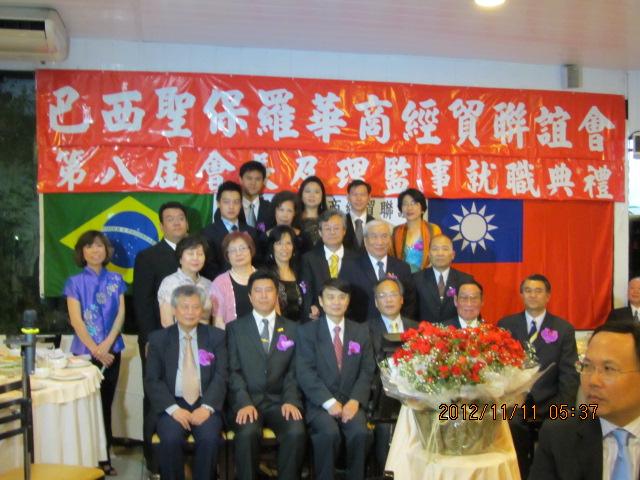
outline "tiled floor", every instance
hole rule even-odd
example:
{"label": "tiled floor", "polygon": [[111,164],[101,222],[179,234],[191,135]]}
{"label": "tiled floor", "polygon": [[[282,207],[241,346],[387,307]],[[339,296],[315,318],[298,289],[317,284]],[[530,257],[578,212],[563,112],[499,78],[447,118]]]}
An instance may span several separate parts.
{"label": "tiled floor", "polygon": [[134,444],[132,445],[117,445],[113,447],[112,465],[118,472],[118,476],[111,477],[115,480],[150,480],[144,464],[142,445]]}

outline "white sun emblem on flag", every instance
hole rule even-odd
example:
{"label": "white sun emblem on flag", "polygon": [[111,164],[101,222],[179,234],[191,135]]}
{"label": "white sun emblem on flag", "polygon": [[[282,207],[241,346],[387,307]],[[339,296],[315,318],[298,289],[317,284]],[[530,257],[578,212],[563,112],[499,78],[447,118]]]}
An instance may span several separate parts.
{"label": "white sun emblem on flag", "polygon": [[489,224],[496,215],[486,215],[486,206],[483,206],[478,212],[474,201],[471,207],[471,212],[461,205],[462,215],[452,215],[457,220],[458,224],[449,228],[459,232],[453,239],[453,241],[459,240],[463,240],[461,250],[464,250],[467,246],[471,245],[471,251],[475,254],[475,250],[478,244],[486,251],[485,240],[496,241],[489,232],[499,227]]}

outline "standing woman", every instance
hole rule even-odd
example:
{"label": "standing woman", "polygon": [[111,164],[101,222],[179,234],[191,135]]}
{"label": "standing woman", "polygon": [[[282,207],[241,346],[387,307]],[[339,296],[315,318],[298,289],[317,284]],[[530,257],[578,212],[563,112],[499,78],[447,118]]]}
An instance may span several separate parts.
{"label": "standing woman", "polygon": [[[281,225],[291,227],[294,233],[293,239],[298,252],[300,256],[314,246],[308,233],[300,229],[296,226],[300,218],[301,211],[300,202],[297,195],[290,191],[282,191],[274,195],[271,201],[271,219],[272,225]],[[268,237],[273,230],[273,228],[266,232]],[[263,251],[268,250],[265,247]]]}
{"label": "standing woman", "polygon": [[319,228],[319,217],[321,213],[327,210],[326,195],[324,186],[321,180],[316,176],[309,176],[302,182],[298,193],[300,201],[303,207],[302,211],[301,222],[302,230],[308,233],[311,239],[313,245],[315,245],[320,241]]}
{"label": "standing woman", "polygon": [[161,323],[164,328],[171,326],[175,323],[171,301],[171,295],[174,289],[180,286],[189,284],[197,287],[203,291],[207,298],[207,302],[203,305],[200,323],[210,324],[212,308],[209,296],[211,281],[198,273],[205,266],[208,249],[208,240],[200,234],[182,238],[176,247],[175,254],[179,264],[178,271],[164,278],[159,288],[157,295],[159,304]]}
{"label": "standing woman", "polygon": [[426,222],[423,217],[427,209],[426,197],[418,190],[410,187],[398,196],[398,208],[402,216],[406,219],[406,223],[394,228],[390,254],[403,260],[409,264],[412,272],[430,267],[429,252],[429,245],[432,237],[443,233],[438,225]]}
{"label": "standing woman", "polygon": [[227,323],[250,313],[253,309],[249,297],[248,278],[256,270],[252,265],[252,260],[256,250],[253,240],[249,234],[245,232],[235,231],[225,236],[221,244],[221,248],[225,261],[229,262],[231,266],[229,270],[216,277],[211,285],[211,298],[214,326],[224,329]]}
{"label": "standing woman", "polygon": [[295,240],[295,232],[291,227],[284,225],[278,225],[271,230],[268,245],[266,266],[278,276],[278,300],[279,312],[283,317],[297,322],[301,322],[302,306],[302,295],[298,272],[298,261],[299,257]]}
{"label": "standing woman", "polygon": [[106,475],[117,475],[117,471],[111,466],[109,451],[113,440],[111,424],[111,409],[119,374],[121,355],[124,345],[121,335],[124,318],[124,294],[126,286],[120,274],[108,271],[105,267],[113,256],[113,250],[107,237],[100,231],[91,230],[82,234],[75,245],[74,260],[79,267],[85,267],[82,272],[69,278],[65,285],[63,294],[66,298],[71,324],[75,332],[70,351],[75,355],[90,354],[94,365],[106,368],[101,386],[101,395],[103,407],[103,417],[107,442],[107,461],[100,464]]}

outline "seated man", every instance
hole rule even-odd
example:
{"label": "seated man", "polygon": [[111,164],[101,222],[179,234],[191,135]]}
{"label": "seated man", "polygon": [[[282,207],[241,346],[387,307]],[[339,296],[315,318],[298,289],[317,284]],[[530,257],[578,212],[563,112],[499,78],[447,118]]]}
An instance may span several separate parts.
{"label": "seated man", "polygon": [[229,356],[229,401],[234,417],[232,428],[235,433],[235,456],[238,478],[242,480],[258,479],[260,443],[264,426],[274,430],[279,444],[278,459],[278,478],[283,480],[300,478],[306,443],[306,434],[301,412],[302,406],[302,397],[295,375],[294,365],[295,339],[297,324],[276,314],[275,308],[277,300],[278,280],[272,271],[258,270],[249,277],[248,286],[253,312],[230,323],[226,327]]}
{"label": "seated man", "polygon": [[350,480],[364,480],[366,456],[372,442],[372,432],[368,429],[364,408],[368,403],[375,368],[375,364],[367,327],[344,318],[350,300],[350,288],[346,282],[338,278],[327,280],[320,291],[320,304],[325,313],[319,320],[301,325],[297,331],[297,339],[295,365],[298,380],[306,399],[306,420],[311,430],[311,436],[314,452],[314,468],[316,480],[330,480],[334,478],[335,461],[339,453],[343,438],[346,445],[346,477]]}
{"label": "seated man", "polygon": [[[546,306],[550,298],[550,284],[547,278],[538,273],[525,278],[520,287],[520,291],[525,307],[525,311],[503,318],[498,322],[498,326],[510,331],[513,337],[524,345],[530,343],[535,350],[541,369],[547,372],[534,383],[526,399],[526,407],[518,412],[531,411],[530,407],[536,406],[536,419],[544,419],[548,417],[550,405],[557,406],[563,404],[571,406],[575,405],[580,376],[574,368],[578,359],[574,328],[569,322],[546,311]],[[510,420],[509,424],[513,438],[522,478],[527,478],[532,459],[534,446],[531,427],[535,426],[520,416]]]}
{"label": "seated man", "polygon": [[[404,286],[397,279],[385,278],[376,284],[374,292],[375,303],[379,313],[368,320],[368,324],[373,346],[376,363],[382,361],[385,357],[382,347],[382,338],[385,333],[401,333],[411,328],[417,328],[419,323],[400,315],[400,311],[403,303]],[[385,395],[383,391],[379,375],[375,375],[373,392],[374,402],[372,415],[374,420],[379,420],[382,415],[384,422],[376,423],[374,432],[375,436],[375,445],[376,461],[379,471],[383,471],[389,451],[392,424],[388,420],[395,418],[400,409],[400,402]]]}
{"label": "seated man", "polygon": [[617,308],[611,311],[607,321],[619,321],[623,320],[640,322],[640,276],[629,280],[627,296],[629,304],[629,306]]}
{"label": "seated man", "polygon": [[194,480],[210,480],[216,467],[218,450],[223,440],[220,433],[223,426],[222,410],[226,392],[227,366],[227,352],[224,331],[199,323],[202,306],[206,300],[205,293],[194,285],[185,285],[176,288],[172,293],[171,300],[177,324],[151,333],[149,337],[149,348],[144,386],[151,402],[151,413],[156,418],[156,430],[161,440],[156,449],[161,478],[165,480],[184,479],[183,441],[189,434],[193,435],[195,442],[192,470]]}
{"label": "seated man", "polygon": [[474,280],[470,280],[460,284],[453,298],[457,312],[457,316],[445,320],[441,323],[445,326],[453,325],[457,328],[477,327],[482,321],[480,312],[484,302],[482,285]]}
{"label": "seated man", "polygon": [[[574,410],[574,404],[557,405],[556,412],[560,415],[564,406],[569,419],[544,422],[540,432],[538,445],[529,477],[530,480],[637,479],[640,471],[640,326],[637,322],[606,322],[595,330],[588,344],[583,362],[579,366],[581,383],[585,396],[585,405],[580,405]],[[590,404],[597,405],[597,408],[586,408]]]}

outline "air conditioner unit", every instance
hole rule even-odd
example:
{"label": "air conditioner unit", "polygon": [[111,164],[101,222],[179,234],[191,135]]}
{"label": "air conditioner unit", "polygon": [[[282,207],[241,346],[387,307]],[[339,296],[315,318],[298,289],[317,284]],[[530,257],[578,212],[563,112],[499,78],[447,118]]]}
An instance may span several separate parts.
{"label": "air conditioner unit", "polygon": [[0,7],[0,59],[22,61],[62,61],[67,58],[69,51],[69,38],[65,27],[56,10],[41,8]]}

